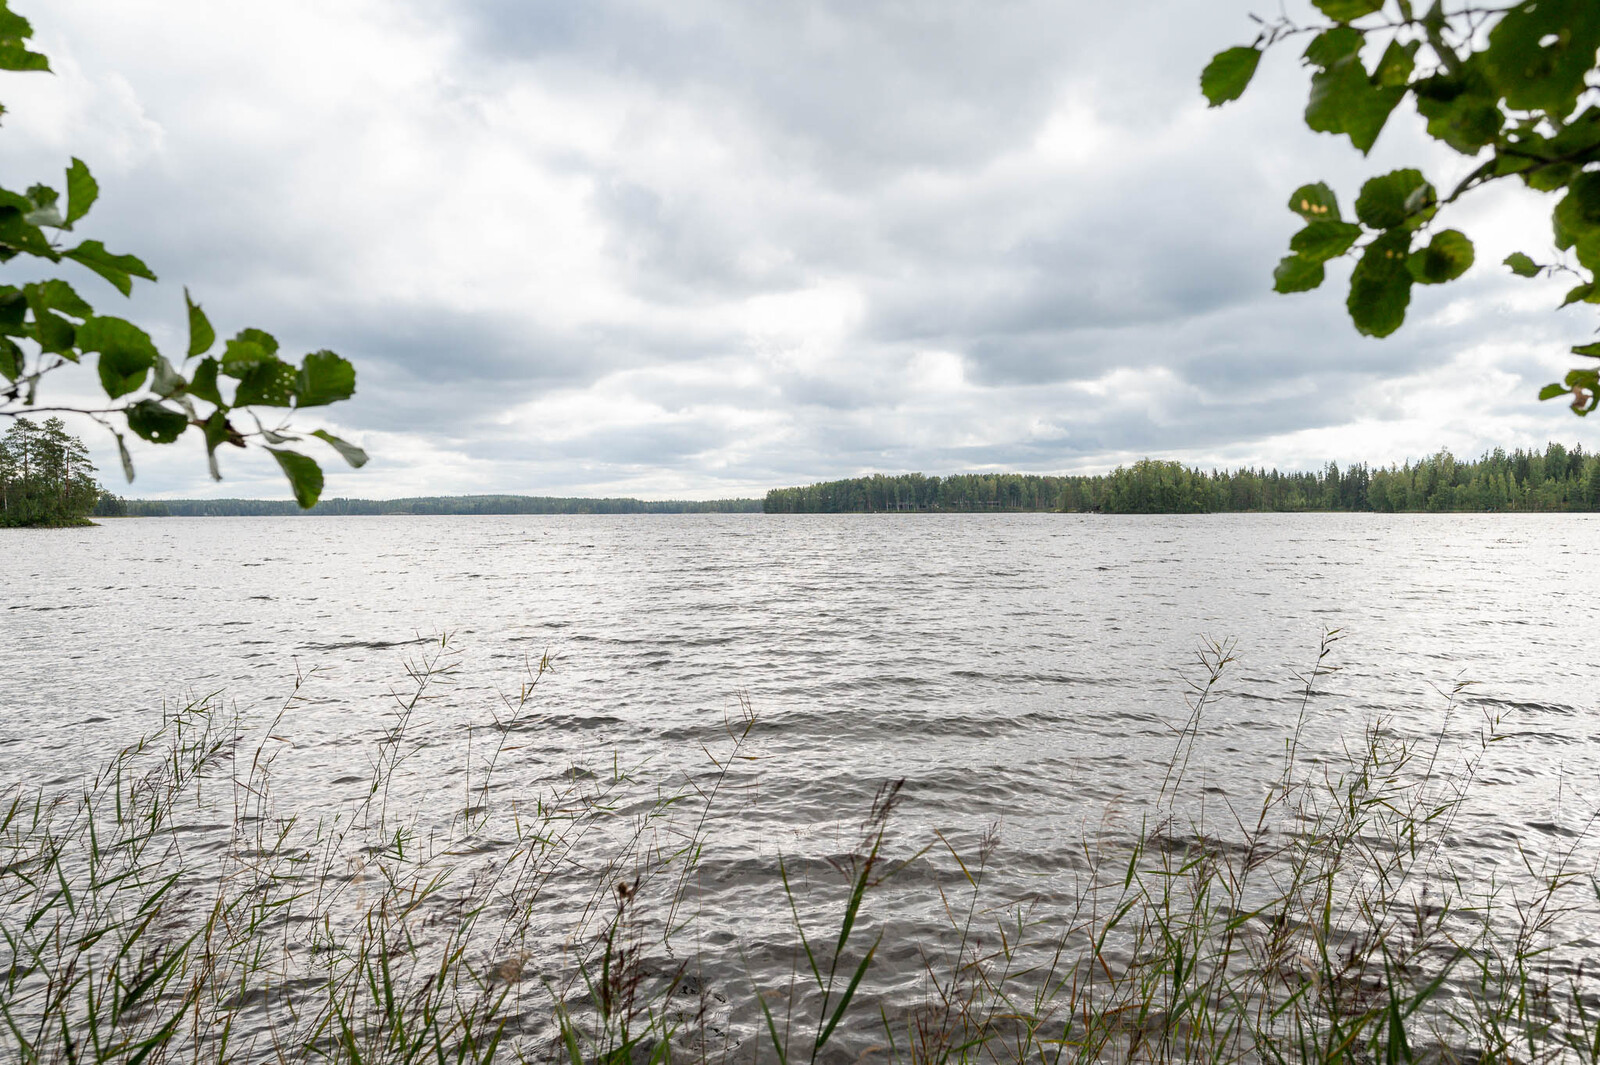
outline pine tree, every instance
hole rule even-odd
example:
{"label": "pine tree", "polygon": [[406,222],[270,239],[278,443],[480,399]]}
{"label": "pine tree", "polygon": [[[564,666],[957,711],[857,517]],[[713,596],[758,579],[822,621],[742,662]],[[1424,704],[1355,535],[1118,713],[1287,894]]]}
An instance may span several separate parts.
{"label": "pine tree", "polygon": [[83,443],[67,431],[63,421],[53,417],[40,424],[21,417],[15,419],[0,445],[0,525],[11,526],[37,525],[58,526],[83,524],[103,492],[95,477],[95,468]]}

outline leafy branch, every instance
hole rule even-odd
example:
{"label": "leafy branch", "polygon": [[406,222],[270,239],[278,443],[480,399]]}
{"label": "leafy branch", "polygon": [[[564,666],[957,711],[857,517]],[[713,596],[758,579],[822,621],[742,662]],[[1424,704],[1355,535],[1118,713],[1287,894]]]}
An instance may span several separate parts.
{"label": "leafy branch", "polygon": [[[54,278],[20,285],[0,285],[0,414],[13,417],[25,412],[70,411],[91,417],[115,436],[125,476],[132,482],[135,470],[119,420],[132,435],[154,444],[171,444],[193,429],[203,438],[211,477],[221,480],[216,451],[223,444],[244,448],[252,438],[260,441],[277,462],[301,507],[314,506],[323,489],[323,473],[315,459],[281,445],[313,437],[323,440],[353,467],[368,461],[363,450],[321,429],[305,434],[289,431],[286,412],[348,400],[355,392],[355,370],[349,361],[326,349],[308,354],[297,364],[280,357],[277,339],[260,329],[245,328],[216,351],[218,334],[185,288],[189,341],[185,356],[175,364],[159,351],[148,333],[124,318],[100,314],[65,280]],[[65,171],[64,192],[40,183],[20,193],[0,186],[0,264],[24,256],[52,263],[75,262],[104,278],[126,298],[137,279],[155,282],[156,276],[136,255],[112,253],[99,240],[65,241],[99,197],[99,186],[85,163],[75,157]],[[85,364],[91,355],[109,407],[36,406],[41,381],[70,364]],[[0,70],[50,72],[47,57],[28,48],[32,26],[0,0]],[[270,429],[262,422],[258,409],[277,410],[283,417]],[[240,429],[239,416],[248,414],[255,431]]]}
{"label": "leafy branch", "polygon": [[[1302,58],[1313,71],[1304,121],[1311,130],[1346,136],[1366,156],[1399,103],[1411,97],[1429,136],[1463,156],[1487,158],[1443,198],[1418,169],[1402,169],[1367,180],[1354,204],[1355,219],[1343,219],[1334,192],[1323,182],[1295,190],[1287,206],[1306,222],[1275,271],[1275,290],[1286,294],[1320,287],[1327,261],[1355,257],[1346,309],[1359,333],[1387,337],[1403,324],[1414,284],[1444,284],[1460,278],[1474,263],[1474,244],[1457,229],[1432,229],[1437,214],[1473,190],[1514,176],[1533,192],[1561,194],[1552,211],[1554,245],[1577,261],[1542,264],[1521,251],[1504,259],[1504,265],[1523,278],[1571,272],[1578,279],[1561,306],[1600,301],[1600,63],[1600,5],[1590,0],[1528,0],[1504,6],[1433,4],[1420,16],[1410,0],[1311,0],[1324,19],[1302,25],[1285,14],[1273,20],[1254,18],[1260,27],[1254,42],[1218,53],[1201,74],[1201,91],[1213,108],[1239,98],[1248,87],[1266,50],[1298,37],[1311,37]],[[1572,411],[1583,416],[1596,408],[1600,370],[1572,369],[1562,382],[1544,387],[1540,399],[1569,396]],[[1600,343],[1573,345],[1576,355],[1600,359]]]}

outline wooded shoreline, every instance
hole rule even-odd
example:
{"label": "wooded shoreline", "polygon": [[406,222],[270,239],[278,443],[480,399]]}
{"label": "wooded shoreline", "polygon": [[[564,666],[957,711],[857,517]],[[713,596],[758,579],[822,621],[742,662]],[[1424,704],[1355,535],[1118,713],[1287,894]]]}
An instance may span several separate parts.
{"label": "wooded shoreline", "polygon": [[1364,511],[1395,512],[1600,511],[1600,456],[1552,442],[1543,452],[1497,449],[1475,461],[1464,461],[1443,450],[1417,463],[1383,468],[1360,463],[1342,469],[1334,462],[1314,472],[1284,472],[1259,468],[1208,471],[1169,461],[1147,459],[1098,475],[960,474],[946,477],[877,475],[769,491],[762,507],[766,513],[1056,511],[1137,514],[1236,512]]}
{"label": "wooded shoreline", "polygon": [[303,511],[290,499],[126,500],[107,493],[93,512],[96,517],[360,515],[562,515],[736,513],[920,513],[1063,512],[1121,514],[1164,514],[1249,512],[1585,512],[1600,510],[1600,455],[1552,443],[1544,451],[1496,450],[1473,461],[1459,460],[1445,450],[1419,462],[1387,467],[1326,465],[1322,470],[1289,472],[1259,468],[1208,471],[1171,461],[1145,459],[1105,474],[1061,476],[1011,473],[873,475],[770,490],[763,499],[675,500],[496,495],[435,496],[380,500],[335,498]]}
{"label": "wooded shoreline", "polygon": [[753,498],[704,501],[646,501],[628,498],[598,498],[497,495],[489,496],[445,496],[376,500],[339,498],[324,500],[304,511],[293,500],[212,499],[190,500],[126,500],[113,496],[103,499],[94,512],[96,517],[327,516],[430,515],[500,515],[750,513],[761,511],[761,501]]}

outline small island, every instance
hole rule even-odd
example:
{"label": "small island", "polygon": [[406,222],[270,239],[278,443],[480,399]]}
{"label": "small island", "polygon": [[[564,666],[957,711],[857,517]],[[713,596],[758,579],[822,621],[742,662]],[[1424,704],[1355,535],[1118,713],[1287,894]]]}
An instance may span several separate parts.
{"label": "small island", "polygon": [[0,444],[0,526],[70,527],[94,524],[87,518],[102,497],[102,489],[94,477],[96,470],[83,443],[68,432],[60,418],[52,417],[40,423],[17,416]]}

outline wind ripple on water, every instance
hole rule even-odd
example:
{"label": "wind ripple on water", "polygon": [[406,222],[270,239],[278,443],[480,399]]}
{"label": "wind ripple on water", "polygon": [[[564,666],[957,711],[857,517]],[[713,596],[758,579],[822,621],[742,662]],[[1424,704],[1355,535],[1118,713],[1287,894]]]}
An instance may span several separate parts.
{"label": "wind ripple on water", "polygon": [[[1485,800],[1456,827],[1462,850],[1488,859],[1502,841],[1568,840],[1600,766],[1591,634],[1600,629],[1600,599],[1570,580],[1570,557],[1586,557],[1600,524],[1586,515],[1245,515],[1128,519],[1057,515],[771,517],[715,516],[200,519],[127,520],[25,540],[31,575],[13,581],[1,621],[6,667],[0,678],[0,779],[67,782],[155,721],[164,702],[223,689],[249,715],[272,715],[301,674],[306,698],[288,709],[278,730],[294,745],[277,770],[280,803],[312,806],[363,786],[405,680],[403,664],[448,630],[467,651],[456,674],[414,712],[418,744],[395,799],[422,801],[465,784],[466,746],[508,735],[494,794],[530,794],[548,782],[629,767],[670,787],[698,777],[744,698],[758,715],[752,763],[727,796],[706,860],[702,907],[710,924],[752,921],[776,951],[788,919],[776,878],[778,855],[820,878],[885,779],[908,780],[897,836],[910,854],[938,833],[974,841],[998,821],[1001,855],[990,883],[1002,899],[1063,900],[1081,872],[1085,834],[1124,839],[1162,781],[1202,636],[1235,638],[1242,657],[1208,714],[1191,771],[1202,794],[1253,802],[1277,764],[1323,629],[1341,629],[1332,674],[1308,703],[1307,758],[1330,758],[1376,714],[1417,738],[1438,730],[1457,680],[1475,681],[1456,696],[1452,728],[1503,718],[1505,738],[1481,776]],[[941,917],[933,880],[950,868],[911,866],[881,912],[932,934]],[[548,653],[556,664],[515,726],[500,729],[526,664]]]}

